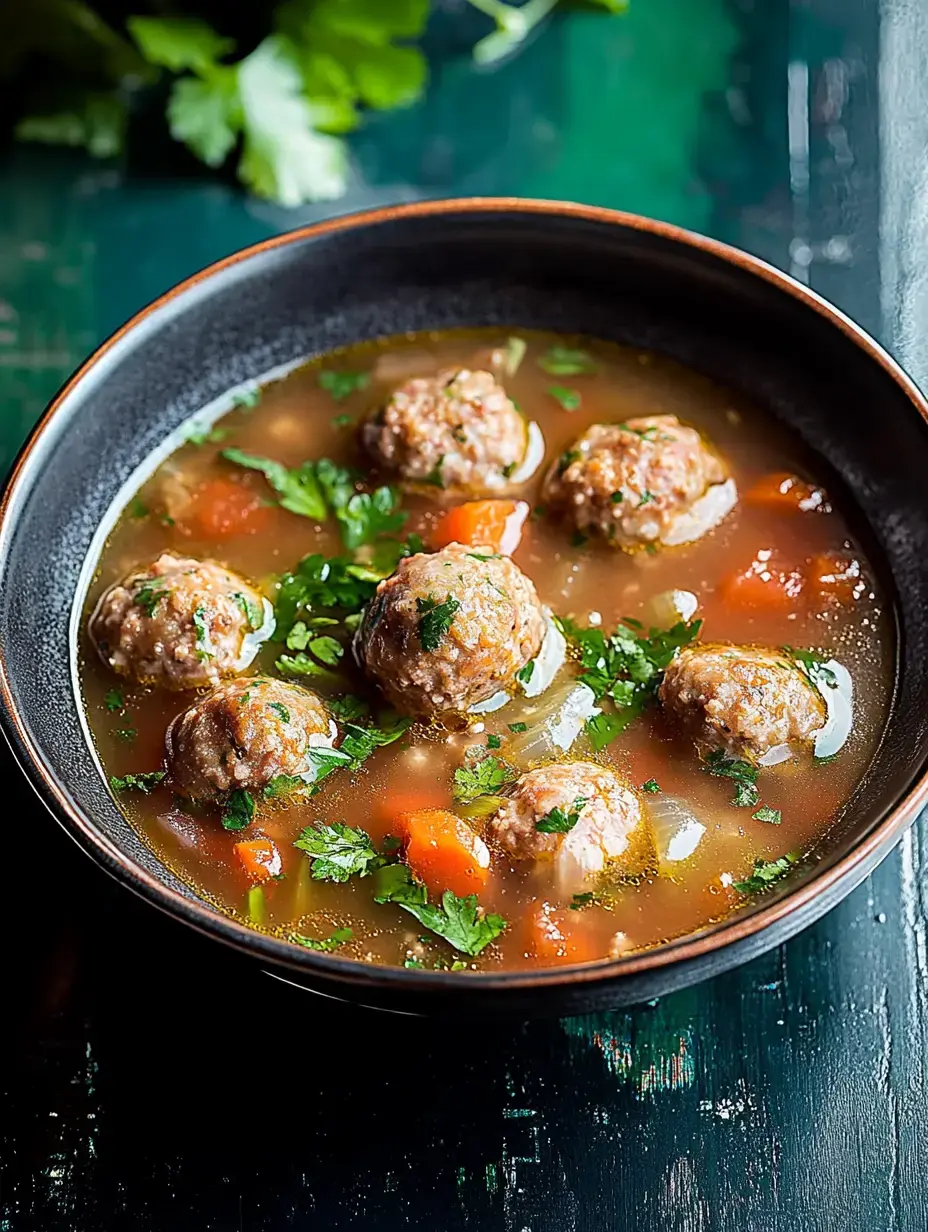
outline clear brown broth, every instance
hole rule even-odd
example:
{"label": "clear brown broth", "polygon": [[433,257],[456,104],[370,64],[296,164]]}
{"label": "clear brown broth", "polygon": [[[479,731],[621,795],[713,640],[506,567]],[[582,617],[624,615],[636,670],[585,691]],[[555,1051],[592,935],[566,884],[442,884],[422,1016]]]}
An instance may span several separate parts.
{"label": "clear brown broth", "polygon": [[[592,544],[575,547],[565,526],[544,516],[531,522],[514,558],[553,610],[585,624],[597,612],[607,632],[623,617],[646,617],[648,598],[675,587],[698,595],[705,640],[813,647],[832,654],[848,667],[855,685],[855,721],[851,739],[833,763],[814,766],[810,757],[761,773],[762,801],[783,813],[781,825],[765,824],[731,803],[731,783],[705,774],[692,747],[669,730],[656,710],[637,720],[597,757],[636,785],[655,777],[664,791],[688,800],[708,830],[696,852],[673,878],[650,874],[620,888],[608,905],[561,912],[559,920],[573,943],[541,960],[533,954],[529,921],[543,901],[556,903],[550,866],[512,867],[497,853],[481,903],[510,921],[501,937],[472,963],[473,969],[515,968],[647,948],[703,928],[746,903],[729,882],[747,874],[756,858],[773,859],[789,851],[820,852],[875,750],[889,707],[894,649],[891,615],[839,503],[828,513],[777,513],[743,501],[718,529],[693,546],[630,555]],[[264,921],[249,918],[249,883],[231,848],[242,837],[222,830],[217,816],[186,812],[164,789],[147,796],[120,793],[119,804],[157,856],[218,909],[273,933],[326,937],[335,927],[350,926],[354,937],[338,951],[346,957],[396,964],[413,954],[428,966],[457,957],[395,905],[374,905],[366,879],[337,886],[310,879],[310,861],[291,845],[304,827],[322,819],[363,826],[376,841],[391,832],[391,816],[409,804],[451,806],[451,780],[465,747],[523,717],[515,701],[474,733],[451,735],[413,729],[400,744],[378,750],[355,776],[332,775],[313,799],[262,812],[249,832],[274,838],[283,854],[284,879],[264,884]],[[359,346],[311,363],[266,386],[256,409],[231,411],[220,423],[230,431],[222,443],[181,446],[138,493],[150,516],[121,516],[103,552],[86,604],[89,612],[102,591],[133,567],[168,549],[219,560],[273,592],[273,579],[312,551],[331,556],[343,553],[337,530],[271,507],[260,532],[216,542],[197,538],[163,522],[178,474],[187,485],[232,471],[219,452],[230,445],[292,465],[321,456],[365,469],[355,449],[353,425],[400,380],[448,366],[482,363],[501,334],[473,331],[387,340]],[[602,342],[580,341],[600,362],[596,376],[549,377],[535,361],[545,348],[564,339],[524,332],[530,351],[506,387],[526,415],[542,426],[549,463],[592,423],[671,413],[703,431],[728,461],[742,493],[763,476],[786,471],[815,482],[816,463],[784,428],[736,395],[665,358]],[[80,666],[86,710],[101,761],[108,776],[153,769],[162,764],[165,727],[192,697],[129,686],[112,676],[86,644]],[[723,578],[751,563],[759,549],[772,549],[783,562],[801,567],[818,553],[835,551],[860,561],[866,583],[858,597],[840,603],[808,593],[788,611],[732,610],[718,589]],[[372,371],[371,385],[337,404],[317,383],[320,366]],[[408,529],[428,538],[430,524],[453,499],[437,491],[433,497],[407,495]],[[546,391],[554,383],[581,390],[581,408],[568,414]],[[124,693],[126,711],[112,715],[103,700],[115,683]],[[516,494],[536,505],[544,467]],[[264,497],[270,493],[260,475],[238,472],[235,477]],[[251,671],[270,671],[280,647],[266,647]],[[340,414],[350,414],[352,426],[332,424]],[[138,733],[130,742],[116,733],[129,727]]]}

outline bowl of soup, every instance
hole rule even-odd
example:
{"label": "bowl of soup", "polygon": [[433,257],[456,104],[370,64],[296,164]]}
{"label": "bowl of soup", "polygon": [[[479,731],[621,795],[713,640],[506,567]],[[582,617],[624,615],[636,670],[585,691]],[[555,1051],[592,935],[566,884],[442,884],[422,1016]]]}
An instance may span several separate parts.
{"label": "bowl of soup", "polygon": [[18,460],[0,516],[0,677],[5,735],[43,800],[85,851],[147,900],[310,990],[406,1012],[560,1013],[643,1000],[744,961],[806,926],[852,889],[890,849],[924,803],[928,562],[927,429],[923,397],[879,346],[813,293],[749,256],[659,223],[589,207],[504,200],[429,203],[353,216],[278,237],[226,259],[166,294],[105,343],[56,398]]}

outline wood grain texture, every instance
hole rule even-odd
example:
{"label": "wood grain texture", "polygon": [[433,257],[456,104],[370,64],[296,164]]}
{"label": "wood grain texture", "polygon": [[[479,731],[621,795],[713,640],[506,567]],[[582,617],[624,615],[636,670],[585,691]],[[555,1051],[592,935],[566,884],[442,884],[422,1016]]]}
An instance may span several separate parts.
{"label": "wood grain texture", "polygon": [[[431,1023],[346,1009],[284,985],[136,903],[77,854],[39,808],[8,758],[4,762],[9,840],[4,849],[4,1039],[0,1060],[0,1232],[266,1232],[417,1227],[508,1232],[922,1232],[928,1227],[926,833],[922,823],[849,900],[784,948],[719,979],[630,1012],[521,1024]],[[716,233],[800,273],[865,324],[885,334],[924,381],[918,292],[927,239],[903,205],[918,200],[917,163],[895,148],[874,7],[862,0],[756,6],[663,2],[633,6],[627,27],[577,29],[564,56],[543,40],[493,82],[494,97],[513,99],[516,160],[496,133],[481,148],[455,100],[467,94],[459,64],[435,88],[425,110],[384,123],[358,147],[367,178],[352,205],[437,191],[541,191],[641,209]],[[166,286],[224,252],[309,217],[254,206],[219,184],[133,182],[65,156],[20,154],[4,172],[0,209],[0,449],[5,464],[48,395],[89,346]],[[634,114],[635,81],[649,85],[682,33],[703,41],[687,72]],[[883,6],[909,65],[926,35],[903,0]],[[574,79],[611,74],[608,106]],[[881,172],[898,192],[878,229]],[[377,151],[397,151],[392,176],[376,174]],[[610,130],[637,123],[615,160]]]}

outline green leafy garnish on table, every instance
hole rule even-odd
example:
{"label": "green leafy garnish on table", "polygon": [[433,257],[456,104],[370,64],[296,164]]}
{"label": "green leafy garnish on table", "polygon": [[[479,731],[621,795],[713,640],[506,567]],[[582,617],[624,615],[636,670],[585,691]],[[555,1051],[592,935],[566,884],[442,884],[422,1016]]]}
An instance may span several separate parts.
{"label": "green leafy garnish on table", "polygon": [[753,807],[758,804],[759,794],[757,786],[758,768],[752,764],[743,760],[730,757],[721,750],[717,749],[708,754],[703,763],[704,768],[713,776],[731,779],[734,784],[734,794],[732,802],[736,807]]}
{"label": "green leafy garnish on table", "polygon": [[166,771],[156,771],[137,774],[131,773],[121,777],[117,776],[111,776],[109,781],[113,791],[120,792],[126,790],[137,790],[146,795],[151,793],[166,777]]}
{"label": "green leafy garnish on table", "polygon": [[321,388],[330,394],[335,401],[341,401],[352,394],[367,387],[370,381],[370,374],[362,371],[346,371],[324,370],[319,373],[318,383]]}
{"label": "green leafy garnish on table", "polygon": [[786,875],[800,858],[800,853],[794,851],[772,861],[761,858],[755,859],[752,872],[746,879],[732,883],[734,889],[743,894],[751,894],[761,892]]}
{"label": "green leafy garnish on table", "polygon": [[458,897],[448,889],[443,893],[440,905],[429,903],[426,887],[414,880],[410,869],[405,864],[392,864],[382,868],[377,872],[374,898],[377,903],[395,903],[410,913],[425,927],[446,941],[455,949],[472,957],[477,955],[503,932],[508,923],[498,914],[480,914],[477,896]]}
{"label": "green leafy garnish on table", "polygon": [[230,794],[221,814],[221,822],[224,829],[231,831],[238,831],[247,827],[254,819],[256,807],[253,796],[246,789],[237,789]]}
{"label": "green leafy garnish on table", "polygon": [[473,764],[462,766],[456,769],[454,775],[453,795],[455,800],[461,803],[466,803],[480,796],[492,795],[503,785],[513,777],[513,771],[505,764],[491,754]]}
{"label": "green leafy garnish on table", "polygon": [[336,928],[326,939],[314,939],[298,933],[291,933],[288,938],[291,942],[316,951],[326,953],[332,953],[340,946],[351,939],[354,931],[349,927]]}
{"label": "green leafy garnish on table", "polygon": [[431,596],[416,598],[416,609],[419,614],[417,633],[422,649],[428,653],[437,650],[452,624],[455,616],[461,605],[457,599],[449,595],[440,603]]}
{"label": "green leafy garnish on table", "polygon": [[588,802],[588,798],[578,796],[565,811],[556,806],[535,822],[535,830],[542,833],[569,833],[577,824],[582,810]]}

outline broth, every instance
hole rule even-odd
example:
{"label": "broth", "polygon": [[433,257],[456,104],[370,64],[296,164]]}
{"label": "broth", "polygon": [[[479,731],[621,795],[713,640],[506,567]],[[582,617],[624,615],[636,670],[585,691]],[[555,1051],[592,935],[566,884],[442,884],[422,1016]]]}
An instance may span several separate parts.
{"label": "broth", "polygon": [[[503,760],[513,724],[531,717],[532,704],[522,697],[460,732],[414,724],[400,741],[375,751],[358,771],[329,775],[315,795],[261,808],[247,832],[271,838],[280,852],[282,879],[264,881],[259,895],[232,851],[244,834],[228,833],[216,813],[186,805],[161,786],[148,795],[121,791],[118,803],[159,858],[216,908],[274,934],[327,938],[335,929],[352,929],[337,953],[366,961],[488,970],[603,957],[644,949],[703,928],[751,901],[732,884],[748,876],[755,860],[775,860],[788,852],[815,853],[837,821],[876,748],[889,706],[894,651],[891,615],[842,510],[775,508],[743,498],[758,481],[782,471],[816,483],[816,464],[789,433],[744,400],[666,358],[598,341],[572,340],[596,358],[596,374],[551,376],[536,361],[562,338],[522,331],[529,349],[505,389],[546,438],[545,465],[513,494],[538,508],[544,471],[589,425],[651,415],[675,415],[704,434],[728,463],[743,499],[706,537],[684,546],[629,554],[593,541],[579,542],[558,518],[543,512],[529,520],[514,558],[554,613],[610,632],[623,617],[649,622],[649,602],[657,593],[680,588],[698,596],[703,641],[814,648],[841,661],[853,677],[855,704],[851,737],[835,759],[819,765],[806,753],[758,775],[762,804],[781,816],[775,825],[732,803],[732,780],[707,774],[690,741],[675,730],[657,705],[651,706],[601,751],[579,754],[614,769],[632,786],[655,780],[663,793],[686,800],[707,830],[694,853],[669,877],[649,865],[601,900],[573,911],[553,889],[551,864],[516,864],[494,851],[491,877],[479,894],[481,906],[509,921],[505,931],[475,959],[455,953],[397,905],[374,903],[369,877],[336,884],[312,878],[310,861],[292,842],[317,821],[362,827],[378,845],[395,830],[396,815],[407,804],[452,808],[451,783],[466,748],[498,735]],[[319,359],[264,387],[258,405],[230,410],[210,437],[183,445],[153,474],[124,512],[105,546],[87,601],[88,616],[102,593],[128,571],[166,551],[222,562],[274,596],[274,579],[309,554],[345,555],[335,520],[318,523],[280,508],[261,473],[234,467],[220,455],[229,446],[292,466],[323,457],[370,472],[357,447],[354,427],[401,381],[449,367],[479,365],[506,338],[497,331],[470,331],[378,341]],[[107,775],[121,776],[162,766],[166,725],[197,697],[122,682],[106,668],[87,639],[80,658],[83,698],[99,756]],[[192,488],[232,477],[254,506],[251,533],[226,536],[178,517]],[[806,588],[790,605],[734,605],[724,582],[766,553],[763,565],[806,573]],[[402,497],[409,519],[401,534],[418,533],[428,545],[437,517],[462,497],[421,488]],[[370,383],[337,399],[319,383],[320,371],[370,372]],[[554,907],[561,941],[543,954],[533,941],[534,919],[545,901]],[[859,562],[860,578],[833,586],[813,580],[828,556]],[[282,645],[269,642],[249,670],[273,676]],[[549,392],[552,386],[580,391],[581,405],[570,412]],[[350,693],[376,698],[375,688],[352,669]],[[312,679],[303,682],[325,695],[332,687]]]}

